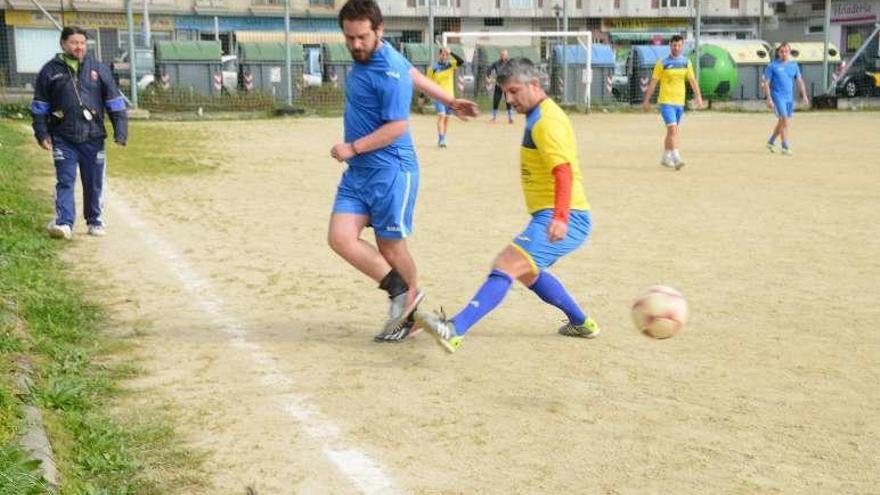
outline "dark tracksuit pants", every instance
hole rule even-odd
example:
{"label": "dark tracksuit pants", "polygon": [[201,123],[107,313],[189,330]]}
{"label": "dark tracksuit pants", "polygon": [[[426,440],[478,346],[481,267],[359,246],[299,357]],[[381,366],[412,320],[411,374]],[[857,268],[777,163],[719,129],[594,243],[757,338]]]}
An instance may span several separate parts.
{"label": "dark tracksuit pants", "polygon": [[511,118],[512,114],[512,110],[505,97],[504,96],[503,91],[500,85],[495,85],[493,97],[493,118],[497,117],[497,113],[501,100],[504,99],[504,101],[508,117]]}
{"label": "dark tracksuit pants", "polygon": [[75,186],[78,167],[80,173],[83,192],[83,202],[84,216],[88,225],[102,226],[103,222],[101,217],[103,202],[103,189],[105,173],[105,160],[104,139],[100,138],[80,143],[72,143],[58,136],[52,136],[53,156],[56,172],[56,224],[73,226],[76,214],[75,209]]}

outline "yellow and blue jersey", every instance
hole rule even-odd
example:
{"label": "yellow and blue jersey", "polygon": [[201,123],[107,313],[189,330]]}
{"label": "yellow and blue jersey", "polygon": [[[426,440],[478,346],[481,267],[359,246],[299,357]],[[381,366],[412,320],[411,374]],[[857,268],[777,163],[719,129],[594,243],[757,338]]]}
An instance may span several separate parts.
{"label": "yellow and blue jersey", "polygon": [[556,166],[566,163],[570,164],[573,178],[570,209],[575,210],[589,210],[589,205],[583,188],[575,135],[569,118],[553,100],[547,98],[527,114],[525,131],[520,153],[521,159],[521,180],[528,211],[532,213],[544,209],[552,209],[555,205],[555,179],[552,171]]}
{"label": "yellow and blue jersey", "polygon": [[688,78],[695,77],[691,63],[683,54],[678,57],[672,57],[671,55],[663,59],[657,61],[653,70],[652,79],[660,82],[660,92],[657,100],[658,104],[666,104],[683,106],[685,104],[686,96],[685,84]]}
{"label": "yellow and blue jersey", "polygon": [[450,95],[454,97],[454,83],[455,79],[454,74],[458,66],[457,57],[450,56],[447,62],[437,62],[427,69],[427,77],[436,83],[446,92]]}

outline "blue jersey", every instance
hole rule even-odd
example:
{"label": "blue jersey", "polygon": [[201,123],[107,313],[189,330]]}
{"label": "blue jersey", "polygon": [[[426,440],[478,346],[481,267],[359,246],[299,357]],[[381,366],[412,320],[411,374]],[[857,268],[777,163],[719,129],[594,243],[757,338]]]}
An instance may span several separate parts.
{"label": "blue jersey", "polygon": [[771,97],[775,100],[786,101],[794,101],[794,81],[802,76],[798,64],[793,61],[783,62],[780,60],[774,60],[765,68],[764,77],[770,86]]}
{"label": "blue jersey", "polygon": [[[345,142],[352,142],[375,131],[383,125],[391,121],[408,120],[410,114],[413,86],[410,70],[412,66],[402,55],[383,41],[367,63],[355,62],[347,79],[344,118],[344,134]],[[409,128],[407,131],[386,147],[359,155],[348,160],[349,167],[387,168],[403,166],[406,171],[418,167],[412,138]]]}

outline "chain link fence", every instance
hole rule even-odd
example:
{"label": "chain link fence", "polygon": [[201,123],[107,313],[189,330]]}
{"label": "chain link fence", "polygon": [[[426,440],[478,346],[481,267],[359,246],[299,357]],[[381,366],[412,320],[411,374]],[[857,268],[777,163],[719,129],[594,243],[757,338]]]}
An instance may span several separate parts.
{"label": "chain link fence", "polygon": [[[310,113],[337,115],[343,110],[346,81],[353,63],[334,17],[304,24],[296,20],[285,33],[283,18],[265,18],[244,27],[220,17],[153,15],[138,12],[131,16],[132,33],[123,3],[114,8],[105,3],[102,13],[65,12],[63,23],[81,25],[89,31],[89,52],[111,68],[118,83],[133,105],[158,113],[266,112],[290,108]],[[760,102],[764,97],[761,85],[763,70],[772,59],[776,42],[759,39],[737,30],[702,29],[692,17],[657,17],[627,24],[613,20],[570,19],[569,31],[591,31],[593,44],[589,55],[575,37],[451,39],[451,50],[466,61],[456,72],[456,95],[477,100],[485,111],[493,107],[494,86],[489,69],[505,48],[510,55],[531,58],[544,74],[542,82],[549,94],[562,103],[574,107],[624,108],[641,103],[655,62],[669,55],[668,40],[675,34],[686,36],[686,55],[698,66],[701,91],[712,102]],[[799,61],[810,97],[880,98],[880,51],[873,25],[843,30],[844,46],[829,42],[826,70],[824,42],[791,40],[795,60]],[[58,30],[46,15],[36,11],[0,10],[0,97],[6,115],[26,112],[36,75],[42,65],[58,52]],[[425,19],[387,17],[385,39],[423,72],[437,57],[442,32],[459,32],[468,19],[435,17],[433,44],[427,34],[430,30]],[[536,31],[562,30],[559,19],[517,19],[517,29]],[[485,18],[481,30],[512,29],[513,21]],[[413,108],[430,113],[431,104],[416,95]],[[61,12],[49,11],[50,15],[61,22]]]}

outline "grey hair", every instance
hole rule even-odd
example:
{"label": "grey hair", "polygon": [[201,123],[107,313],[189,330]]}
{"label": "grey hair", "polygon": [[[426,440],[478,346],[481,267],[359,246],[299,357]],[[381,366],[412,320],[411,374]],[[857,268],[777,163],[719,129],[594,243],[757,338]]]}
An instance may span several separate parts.
{"label": "grey hair", "polygon": [[514,78],[521,83],[526,83],[540,79],[540,72],[533,62],[527,58],[522,57],[509,59],[501,68],[497,76],[497,80],[498,84],[504,84],[509,80]]}

